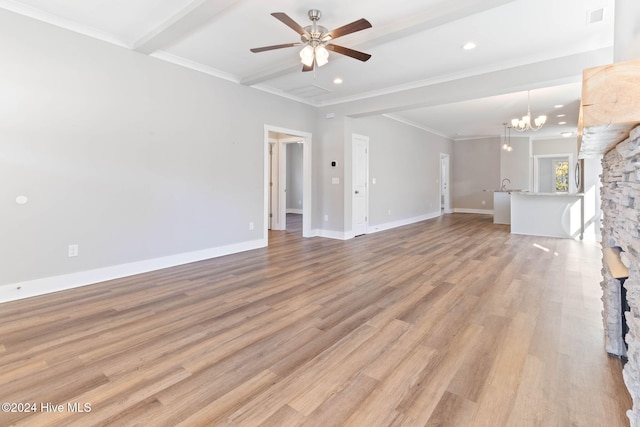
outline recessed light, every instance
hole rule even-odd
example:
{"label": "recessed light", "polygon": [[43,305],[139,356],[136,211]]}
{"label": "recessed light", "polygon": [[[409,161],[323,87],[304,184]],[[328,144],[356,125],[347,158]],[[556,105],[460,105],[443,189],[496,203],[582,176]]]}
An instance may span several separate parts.
{"label": "recessed light", "polygon": [[557,123],[560,125],[564,125],[568,123],[566,121],[562,121]]}
{"label": "recessed light", "polygon": [[565,105],[559,104],[557,105],[555,105],[554,108],[559,109],[557,108],[561,108]]}
{"label": "recessed light", "polygon": [[573,132],[563,132],[562,131],[561,136],[565,137],[569,137],[573,135]]}
{"label": "recessed light", "polygon": [[467,50],[471,50],[475,48],[476,46],[477,45],[473,42],[469,41],[470,42],[466,42],[462,47],[462,49]]}
{"label": "recessed light", "polygon": [[563,114],[559,114],[555,117],[562,118],[560,117],[564,117],[567,115]]}
{"label": "recessed light", "polygon": [[334,84],[339,84],[343,83],[343,80],[342,79],[338,77],[339,78],[335,78],[333,81]]}

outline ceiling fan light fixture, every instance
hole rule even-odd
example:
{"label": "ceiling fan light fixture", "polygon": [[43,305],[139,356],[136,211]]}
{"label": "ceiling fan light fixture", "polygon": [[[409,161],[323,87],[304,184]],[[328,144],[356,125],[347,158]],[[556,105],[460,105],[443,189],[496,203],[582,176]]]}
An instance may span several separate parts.
{"label": "ceiling fan light fixture", "polygon": [[313,64],[314,58],[314,47],[309,44],[308,44],[300,51],[300,55],[301,61],[304,65],[309,67]]}
{"label": "ceiling fan light fixture", "polygon": [[373,27],[371,23],[363,18],[342,26],[330,31],[317,23],[321,16],[320,10],[312,9],[307,14],[313,24],[303,27],[283,12],[275,12],[270,14],[300,35],[301,42],[273,45],[250,49],[251,52],[256,53],[302,45],[302,49],[299,52],[301,62],[304,66],[301,71],[305,72],[312,71],[315,66],[319,67],[328,64],[329,50],[364,62],[370,59],[372,55],[342,46],[336,45],[329,42],[337,38]]}
{"label": "ceiling fan light fixture", "polygon": [[315,57],[317,65],[320,67],[328,63],[329,52],[328,51],[323,45],[320,45],[315,48]]}

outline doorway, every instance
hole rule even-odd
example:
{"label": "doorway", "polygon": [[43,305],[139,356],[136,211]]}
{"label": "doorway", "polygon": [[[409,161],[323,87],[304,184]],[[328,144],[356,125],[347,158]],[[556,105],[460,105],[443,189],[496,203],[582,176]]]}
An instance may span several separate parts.
{"label": "doorway", "polygon": [[264,234],[268,244],[268,229],[275,229],[284,230],[286,226],[286,178],[287,174],[286,143],[301,143],[302,149],[302,183],[301,187],[302,237],[311,237],[311,173],[312,139],[310,133],[266,125],[264,131]]}
{"label": "doorway", "polygon": [[440,214],[447,214],[451,213],[450,192],[450,187],[449,183],[450,179],[450,158],[449,154],[441,153],[440,158]]}
{"label": "doorway", "polygon": [[539,155],[534,155],[534,192],[549,193],[573,193],[577,191],[577,183],[570,178],[571,165],[574,165],[574,157],[572,153],[563,153],[561,154]]}

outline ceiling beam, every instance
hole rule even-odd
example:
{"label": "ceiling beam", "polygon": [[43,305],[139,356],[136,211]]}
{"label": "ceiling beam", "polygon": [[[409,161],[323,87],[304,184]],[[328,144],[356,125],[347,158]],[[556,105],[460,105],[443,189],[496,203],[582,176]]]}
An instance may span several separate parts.
{"label": "ceiling beam", "polygon": [[182,9],[164,22],[138,40],[133,45],[133,50],[146,54],[150,54],[165,47],[176,41],[180,40],[203,25],[215,19],[232,7],[237,5],[243,0],[194,0],[189,5]]}
{"label": "ceiling beam", "polygon": [[426,85],[401,91],[365,98],[344,103],[322,106],[321,112],[331,111],[354,118],[396,113],[402,111],[510,93],[580,81],[583,69],[610,62],[614,48],[609,47],[539,62],[494,71]]}

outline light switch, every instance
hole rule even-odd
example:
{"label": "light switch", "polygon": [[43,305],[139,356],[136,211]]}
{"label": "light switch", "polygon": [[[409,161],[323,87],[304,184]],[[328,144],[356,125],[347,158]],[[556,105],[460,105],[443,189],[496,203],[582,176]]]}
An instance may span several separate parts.
{"label": "light switch", "polygon": [[339,178],[340,177],[332,177],[332,184],[338,184],[340,183]]}
{"label": "light switch", "polygon": [[372,184],[376,184],[376,178],[372,178]]}

